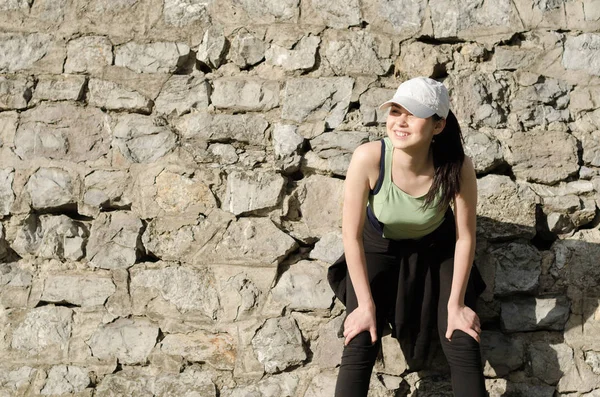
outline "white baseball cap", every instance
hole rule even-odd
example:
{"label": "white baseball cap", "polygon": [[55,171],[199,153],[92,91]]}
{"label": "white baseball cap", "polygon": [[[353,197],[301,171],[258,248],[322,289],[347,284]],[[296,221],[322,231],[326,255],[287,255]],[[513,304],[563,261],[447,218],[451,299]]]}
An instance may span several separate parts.
{"label": "white baseball cap", "polygon": [[385,102],[379,106],[380,110],[391,106],[394,103],[402,106],[414,115],[420,118],[427,118],[435,114],[445,119],[449,112],[449,97],[447,89],[443,84],[430,78],[421,76],[410,79],[402,83],[398,88],[392,99]]}

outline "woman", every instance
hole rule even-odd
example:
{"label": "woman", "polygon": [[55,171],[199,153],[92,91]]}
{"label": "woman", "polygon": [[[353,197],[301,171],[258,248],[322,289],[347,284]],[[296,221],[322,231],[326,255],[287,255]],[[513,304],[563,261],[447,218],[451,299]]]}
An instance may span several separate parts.
{"label": "woman", "polygon": [[473,162],[464,154],[461,131],[455,116],[449,109],[448,91],[443,84],[427,77],[416,77],[401,84],[392,99],[381,105],[381,109],[390,108],[386,124],[387,138],[363,144],[355,150],[346,175],[342,226],[344,253],[329,269],[328,280],[337,297],[346,305],[346,317],[343,323],[344,348],[335,393],[337,397],[367,396],[370,377],[379,349],[384,326],[389,323],[392,328],[392,336],[398,339],[411,369],[418,369],[426,358],[432,332],[436,326],[443,350],[450,365],[453,390],[456,396],[486,396],[479,346],[480,321],[473,309],[476,298],[486,286],[473,263],[475,249],[477,185]]}

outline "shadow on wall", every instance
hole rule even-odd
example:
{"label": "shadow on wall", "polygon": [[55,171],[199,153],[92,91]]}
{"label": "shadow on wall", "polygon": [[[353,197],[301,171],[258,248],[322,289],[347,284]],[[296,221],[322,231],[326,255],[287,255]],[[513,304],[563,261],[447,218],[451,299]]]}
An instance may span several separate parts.
{"label": "shadow on wall", "polygon": [[[537,230],[534,238],[506,238],[511,233],[501,233],[503,237],[489,231],[523,231],[523,226],[501,222],[485,217],[478,217],[477,249],[475,262],[488,286],[477,302],[477,312],[482,322],[481,348],[487,389],[490,396],[553,396],[557,394],[573,393],[580,395],[600,389],[600,269],[596,260],[600,257],[600,231],[596,221],[592,227],[550,241],[553,235],[543,230]],[[410,367],[402,374],[402,382],[392,388],[396,390],[395,396],[453,396],[448,368],[435,331],[434,345],[431,349],[425,371],[411,372]],[[393,377],[387,377],[385,361],[395,360],[392,353],[385,354],[385,342],[376,367],[379,380],[387,386]],[[393,348],[394,355],[400,350]]]}

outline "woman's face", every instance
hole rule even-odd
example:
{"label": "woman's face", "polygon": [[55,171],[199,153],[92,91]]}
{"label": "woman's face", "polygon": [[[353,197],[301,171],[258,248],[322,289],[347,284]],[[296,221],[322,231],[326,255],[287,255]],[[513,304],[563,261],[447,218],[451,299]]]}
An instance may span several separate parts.
{"label": "woman's face", "polygon": [[414,115],[402,106],[396,104],[392,104],[387,118],[386,125],[387,133],[395,147],[403,147],[424,146],[429,147],[433,136],[441,132],[445,125],[445,120],[434,121],[433,117],[425,118],[420,118]]}

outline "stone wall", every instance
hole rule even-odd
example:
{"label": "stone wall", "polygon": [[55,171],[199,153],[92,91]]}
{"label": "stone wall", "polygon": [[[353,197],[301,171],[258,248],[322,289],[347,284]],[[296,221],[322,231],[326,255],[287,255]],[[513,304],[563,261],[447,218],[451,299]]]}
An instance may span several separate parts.
{"label": "stone wall", "polygon": [[[336,335],[344,311],[324,279],[327,266],[342,252],[340,231],[343,178],[354,147],[384,135],[385,114],[376,109],[404,79],[420,75],[435,77],[447,85],[464,133],[466,150],[477,166],[479,194],[477,262],[489,286],[479,302],[486,381],[491,395],[600,396],[600,235],[600,2],[596,0],[395,1],[381,0],[0,0],[0,355],[0,395],[295,397],[332,396],[343,343]],[[387,335],[373,376],[371,396],[450,395],[449,373],[439,347],[432,351],[432,371],[415,372],[407,369],[396,343]]]}

